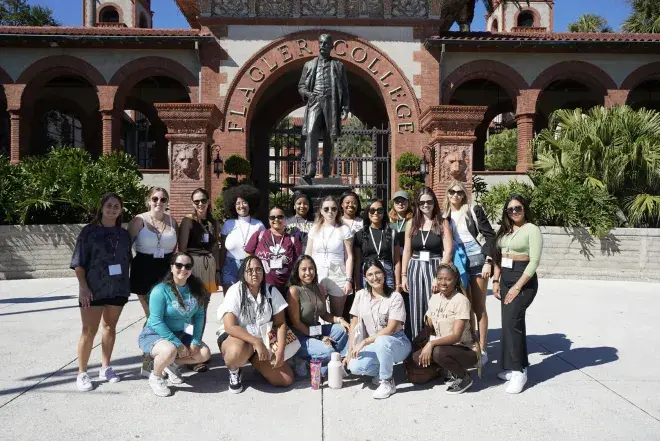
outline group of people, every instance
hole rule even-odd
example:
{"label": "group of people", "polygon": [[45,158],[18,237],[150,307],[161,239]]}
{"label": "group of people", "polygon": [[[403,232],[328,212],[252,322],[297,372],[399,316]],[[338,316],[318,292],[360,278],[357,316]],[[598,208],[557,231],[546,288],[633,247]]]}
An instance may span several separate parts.
{"label": "group of people", "polygon": [[326,196],[315,214],[312,200],[304,194],[294,195],[288,218],[284,207],[272,207],[268,214],[268,228],[256,218],[261,194],[251,186],[232,187],[222,195],[227,219],[222,226],[212,216],[208,192],[200,188],[191,193],[192,211],[179,224],[166,213],[169,197],[163,188],[153,188],[146,197],[149,210],[131,220],[126,231],[122,226],[122,199],[116,194],[105,195],[95,219],[80,232],[71,264],[78,277],[83,328],[78,347],[79,372],[76,384],[81,392],[93,389],[87,366],[98,325],[103,323],[101,381],[117,382],[120,378],[110,365],[117,321],[132,291],[138,295],[147,320],[137,342],[144,355],[142,370],[156,396],[170,396],[170,386],[184,382],[180,368],[185,365],[197,372],[204,372],[212,351],[202,342],[210,295],[221,287],[225,297],[218,309],[217,343],[229,373],[229,390],[237,394],[243,390],[242,368],[248,362],[274,386],[289,386],[296,376],[307,376],[310,359],[321,361],[323,376],[334,351],[340,354],[347,372],[372,378],[377,387],[372,396],[380,400],[397,392],[392,374],[395,363],[404,362],[411,382],[445,379],[448,394],[462,393],[473,384],[469,370],[487,363],[487,330],[486,292],[491,276],[493,294],[502,303],[501,373],[497,376],[508,383],[506,392],[521,393],[527,380],[525,313],[537,291],[536,269],[541,258],[542,240],[540,229],[529,221],[529,207],[523,198],[515,194],[504,204],[500,227],[496,234],[480,206],[471,204],[466,186],[457,180],[449,184],[442,207],[430,187],[421,187],[412,201],[405,191],[397,191],[391,201],[369,200],[363,212],[358,194],[348,191],[337,200]]}

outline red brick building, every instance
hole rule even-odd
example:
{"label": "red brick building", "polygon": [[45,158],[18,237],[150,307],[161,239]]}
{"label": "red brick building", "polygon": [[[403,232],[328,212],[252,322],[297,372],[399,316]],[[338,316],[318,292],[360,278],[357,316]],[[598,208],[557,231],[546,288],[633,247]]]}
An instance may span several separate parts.
{"label": "red brick building", "polygon": [[[15,162],[30,154],[43,153],[56,142],[84,147],[94,154],[124,149],[137,157],[147,182],[171,187],[175,215],[189,209],[189,190],[202,185],[218,195],[224,176],[212,175],[213,159],[237,153],[251,159],[254,182],[265,191],[271,178],[269,139],[276,124],[303,104],[296,90],[302,64],[318,55],[318,36],[325,31],[335,36],[334,56],[345,62],[349,77],[352,113],[370,127],[387,128],[385,185],[392,191],[396,184],[394,162],[404,152],[412,152],[429,161],[430,172],[426,180],[438,190],[450,176],[438,167],[454,157],[464,161],[463,177],[469,183],[473,173],[486,177],[491,182],[524,174],[533,161],[529,143],[534,133],[547,126],[548,115],[555,109],[622,104],[658,108],[660,104],[660,36],[654,35],[553,33],[553,0],[531,0],[521,8],[499,1],[493,14],[486,18],[488,32],[437,32],[439,0],[320,0],[175,0],[192,28],[179,30],[152,29],[151,0],[82,0],[84,27],[0,27],[0,149]],[[518,170],[510,172],[484,172],[484,144],[491,122],[500,114],[512,115],[518,130]]]}

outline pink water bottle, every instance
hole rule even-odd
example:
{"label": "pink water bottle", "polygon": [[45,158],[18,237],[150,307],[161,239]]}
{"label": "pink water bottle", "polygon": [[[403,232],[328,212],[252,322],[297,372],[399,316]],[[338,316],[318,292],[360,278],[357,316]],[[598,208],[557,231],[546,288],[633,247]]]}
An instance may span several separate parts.
{"label": "pink water bottle", "polygon": [[321,381],[321,372],[322,362],[317,359],[312,359],[310,363],[310,372],[312,389],[317,391],[320,387]]}

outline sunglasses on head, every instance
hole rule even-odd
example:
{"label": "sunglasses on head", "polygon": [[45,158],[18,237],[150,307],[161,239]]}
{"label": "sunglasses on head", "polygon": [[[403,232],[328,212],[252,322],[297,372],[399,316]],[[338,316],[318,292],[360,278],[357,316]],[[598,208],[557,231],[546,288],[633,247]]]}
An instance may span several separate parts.
{"label": "sunglasses on head", "polygon": [[174,265],[178,270],[180,270],[184,268],[187,270],[191,270],[193,267],[193,263],[184,264],[179,262],[175,262]]}
{"label": "sunglasses on head", "polygon": [[384,214],[385,211],[384,208],[380,207],[381,208],[370,208],[369,210],[369,214],[380,214],[380,215]]}
{"label": "sunglasses on head", "polygon": [[204,205],[208,203],[208,199],[204,198],[205,199],[193,200],[193,203],[196,205]]}
{"label": "sunglasses on head", "polygon": [[419,203],[420,206],[424,206],[427,205],[431,206],[434,205],[434,201],[432,200],[420,200]]}
{"label": "sunglasses on head", "polygon": [[283,215],[271,215],[267,218],[271,221],[279,220],[281,221],[285,219],[285,216]]}
{"label": "sunglasses on head", "polygon": [[450,189],[448,192],[450,196],[458,195],[463,196],[464,194],[465,193],[461,190],[456,190]]}
{"label": "sunglasses on head", "polygon": [[323,206],[322,210],[327,213],[330,212],[337,212],[338,208],[334,206],[332,207],[326,207],[328,206],[324,207]]}
{"label": "sunglasses on head", "polygon": [[159,201],[162,203],[166,203],[168,202],[168,198],[167,197],[163,197],[159,198],[154,196],[154,197],[151,198],[151,201],[154,203],[158,203]]}
{"label": "sunglasses on head", "polygon": [[509,214],[517,213],[521,213],[525,210],[524,209],[522,205],[518,205],[516,206],[510,207],[506,209],[506,212]]}

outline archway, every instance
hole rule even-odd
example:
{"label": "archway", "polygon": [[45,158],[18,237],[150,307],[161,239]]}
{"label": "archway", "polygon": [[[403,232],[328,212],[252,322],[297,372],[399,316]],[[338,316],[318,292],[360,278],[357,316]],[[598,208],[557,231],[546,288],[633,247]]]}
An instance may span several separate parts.
{"label": "archway", "polygon": [[634,109],[637,110],[643,108],[660,111],[660,79],[650,79],[642,82],[630,91],[626,103]]}
{"label": "archway", "polygon": [[112,5],[105,5],[99,12],[99,20],[98,18],[99,23],[120,23],[121,21],[120,11],[121,9]]}

